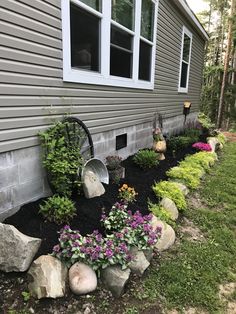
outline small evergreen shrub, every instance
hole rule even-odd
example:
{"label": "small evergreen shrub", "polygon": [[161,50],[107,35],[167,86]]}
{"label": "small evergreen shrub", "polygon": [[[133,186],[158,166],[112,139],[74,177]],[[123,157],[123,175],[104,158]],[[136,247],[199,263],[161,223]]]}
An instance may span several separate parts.
{"label": "small evergreen shrub", "polygon": [[198,141],[201,134],[201,131],[199,129],[193,128],[187,128],[186,130],[185,128],[184,135],[190,139],[191,139],[190,145],[191,144]]}
{"label": "small evergreen shrub", "polygon": [[182,211],[186,210],[187,206],[186,201],[184,195],[175,182],[166,181],[162,181],[158,183],[155,183],[152,187],[153,190],[157,198],[161,199],[165,197],[170,198],[176,205],[179,210]]}
{"label": "small evergreen shrub", "polygon": [[186,159],[184,160],[180,162],[179,161],[179,165],[181,168],[192,167],[190,168],[195,168],[201,170],[202,173],[205,173],[205,169],[200,164],[195,162],[196,161],[191,159],[187,160]]}
{"label": "small evergreen shrub", "polygon": [[150,202],[148,204],[148,208],[152,213],[154,215],[162,221],[163,221],[171,225],[175,225],[175,223],[172,219],[170,213],[164,208],[158,204],[154,204]]}
{"label": "small evergreen shrub", "polygon": [[43,205],[40,205],[40,208],[39,213],[41,213],[45,219],[49,221],[54,222],[59,225],[61,224],[68,223],[76,214],[76,209],[73,202],[69,199],[66,197],[61,196],[57,195],[53,195],[53,196],[49,198],[48,198],[46,202],[45,200]]}
{"label": "small evergreen shrub", "polygon": [[133,160],[135,163],[136,164],[143,169],[152,168],[157,166],[159,162],[157,153],[152,150],[145,149],[137,152],[133,158]]}
{"label": "small evergreen shrub", "polygon": [[189,156],[188,155],[185,159],[186,162],[190,162],[190,164],[194,164],[193,163],[200,165],[205,171],[209,171],[211,166],[213,166],[217,157],[216,153],[200,152],[198,152],[193,155]]}
{"label": "small evergreen shrub", "polygon": [[202,175],[202,170],[200,169],[194,168],[190,166],[180,167],[181,166],[177,167],[174,167],[167,171],[167,176],[170,178],[181,182],[191,189],[195,189],[199,187],[200,183],[200,178]]}

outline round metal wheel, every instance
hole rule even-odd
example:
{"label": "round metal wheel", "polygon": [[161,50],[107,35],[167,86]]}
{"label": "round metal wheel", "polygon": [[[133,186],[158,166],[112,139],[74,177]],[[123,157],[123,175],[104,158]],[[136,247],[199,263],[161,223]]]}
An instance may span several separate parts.
{"label": "round metal wheel", "polygon": [[88,129],[84,123],[80,120],[74,117],[68,117],[63,120],[63,122],[67,122],[65,125],[65,137],[67,144],[73,146],[77,146],[80,148],[81,154],[85,161],[86,161],[94,157],[94,148],[92,138],[90,133]]}

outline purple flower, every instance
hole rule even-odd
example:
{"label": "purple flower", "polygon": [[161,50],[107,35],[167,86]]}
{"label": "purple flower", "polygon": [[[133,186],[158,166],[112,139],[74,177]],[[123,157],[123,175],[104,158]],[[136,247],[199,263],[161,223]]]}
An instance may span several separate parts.
{"label": "purple flower", "polygon": [[112,240],[108,240],[106,243],[108,247],[111,247],[113,245],[113,241]]}
{"label": "purple flower", "polygon": [[60,246],[59,245],[55,245],[53,248],[53,251],[57,253],[60,251]]}
{"label": "purple flower", "polygon": [[113,253],[111,249],[106,249],[105,254],[108,259],[113,257]]}

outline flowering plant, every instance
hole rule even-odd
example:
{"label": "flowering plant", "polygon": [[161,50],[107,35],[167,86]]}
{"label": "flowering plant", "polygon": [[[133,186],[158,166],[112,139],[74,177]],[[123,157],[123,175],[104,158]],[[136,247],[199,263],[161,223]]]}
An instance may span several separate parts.
{"label": "flowering plant", "polygon": [[138,210],[133,215],[131,211],[127,211],[127,206],[123,206],[118,203],[117,202],[107,216],[103,215],[101,221],[106,229],[110,230],[114,230],[113,235],[115,235],[115,238],[121,241],[126,243],[128,247],[134,246],[141,250],[148,249],[152,247],[156,244],[159,237],[160,237],[161,229],[154,231],[152,227],[151,222],[153,215],[151,214],[143,216]]}
{"label": "flowering plant", "polygon": [[196,142],[198,143],[195,143],[191,146],[194,148],[200,151],[212,151],[212,149],[210,145],[210,144],[205,143],[201,142]]}
{"label": "flowering plant", "polygon": [[131,260],[131,256],[129,252],[129,248],[125,242],[118,239],[115,235],[111,235],[108,237],[104,237],[97,231],[95,231],[91,234],[86,236],[82,236],[78,230],[71,230],[69,226],[65,226],[60,232],[59,244],[53,247],[53,256],[58,258],[64,262],[69,266],[73,264],[78,261],[82,261],[90,265],[95,271],[101,268],[105,268],[108,266],[117,264],[121,265],[123,269],[127,268]]}
{"label": "flowering plant", "polygon": [[121,157],[117,156],[107,156],[106,159],[106,164],[108,169],[110,170],[114,170],[120,167],[120,166],[122,159]]}
{"label": "flowering plant", "polygon": [[136,200],[135,198],[137,194],[138,196],[138,193],[136,193],[134,188],[133,187],[129,187],[127,184],[123,184],[121,188],[119,188],[119,192],[118,197],[125,203],[131,203],[135,201]]}

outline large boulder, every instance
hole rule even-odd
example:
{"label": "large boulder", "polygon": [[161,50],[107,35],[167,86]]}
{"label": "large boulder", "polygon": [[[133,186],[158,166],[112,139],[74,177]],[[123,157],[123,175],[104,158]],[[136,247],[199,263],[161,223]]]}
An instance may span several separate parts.
{"label": "large boulder", "polygon": [[171,199],[167,198],[163,198],[161,202],[160,201],[160,206],[161,206],[169,213],[172,220],[177,220],[179,215],[178,209],[177,208],[175,204]]}
{"label": "large boulder", "polygon": [[212,152],[214,152],[219,148],[220,144],[219,140],[215,137],[209,137],[207,140],[208,144],[211,146]]}
{"label": "large boulder", "polygon": [[103,195],[105,192],[105,190],[97,175],[93,172],[93,171],[89,170],[85,172],[83,178],[83,190],[86,198],[90,199],[91,198],[97,197]]}
{"label": "large boulder", "polygon": [[31,295],[39,299],[44,298],[56,298],[65,296],[66,284],[68,269],[61,261],[54,257],[49,255],[42,255],[37,259],[33,262],[28,272],[28,278],[29,282],[28,287]]}
{"label": "large boulder", "polygon": [[95,272],[92,268],[87,265],[86,264],[77,262],[69,269],[69,284],[70,288],[74,294],[78,295],[85,294],[89,293],[93,291],[97,288],[97,277]]}
{"label": "large boulder", "polygon": [[138,250],[137,248],[133,247],[130,251],[131,254],[133,258],[129,266],[132,272],[133,272],[139,276],[142,276],[145,271],[150,265],[150,264],[145,255],[143,251]]}
{"label": "large boulder", "polygon": [[177,186],[185,196],[189,194],[189,189],[183,184],[179,182],[175,182],[175,183]]}
{"label": "large boulder", "polygon": [[128,268],[124,270],[122,270],[120,266],[110,266],[101,271],[101,279],[107,289],[111,291],[114,297],[118,298],[123,294],[124,288],[129,278],[131,272]]}
{"label": "large boulder", "polygon": [[160,252],[164,251],[171,247],[174,243],[176,238],[174,229],[169,225],[166,223],[159,220],[158,225],[162,230],[161,236],[155,246]]}
{"label": "large boulder", "polygon": [[7,272],[13,272],[11,271],[20,272],[24,272],[29,268],[31,263],[41,244],[41,239],[37,238],[30,237],[25,235],[16,229],[14,226],[6,224],[0,223],[0,270]]}

